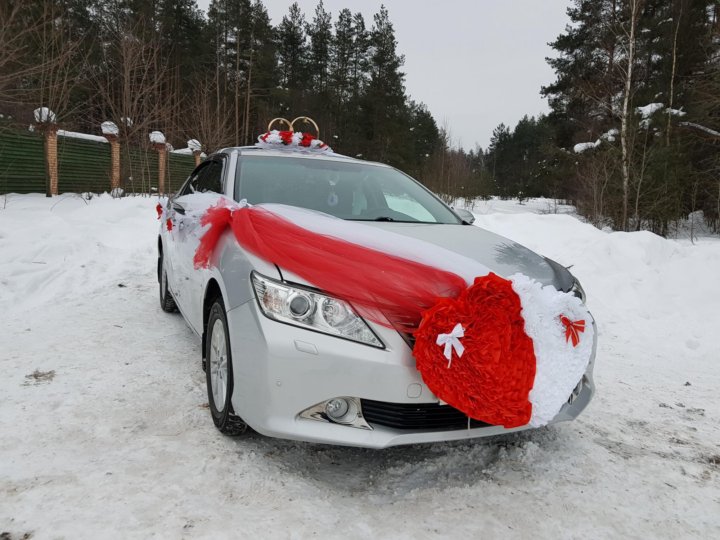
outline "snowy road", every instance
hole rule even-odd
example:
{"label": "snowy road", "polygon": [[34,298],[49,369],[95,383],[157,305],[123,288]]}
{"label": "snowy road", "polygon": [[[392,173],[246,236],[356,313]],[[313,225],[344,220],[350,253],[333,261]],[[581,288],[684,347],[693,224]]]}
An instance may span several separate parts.
{"label": "snowy road", "polygon": [[720,240],[704,240],[697,245],[665,240],[647,233],[603,233],[569,216],[519,213],[529,208],[501,202],[479,207],[478,223],[573,267],[588,293],[588,304],[599,322],[600,340],[596,369],[597,397],[579,421],[513,437],[375,451],[322,446],[267,439],[256,435],[231,440],[217,433],[209,417],[198,343],[179,315],[162,314],[156,297],[154,200],[94,198],[87,205],[77,197],[10,196],[0,216],[0,533],[13,540],[31,532],[34,538],[445,538],[618,538],[720,538],[720,314]]}

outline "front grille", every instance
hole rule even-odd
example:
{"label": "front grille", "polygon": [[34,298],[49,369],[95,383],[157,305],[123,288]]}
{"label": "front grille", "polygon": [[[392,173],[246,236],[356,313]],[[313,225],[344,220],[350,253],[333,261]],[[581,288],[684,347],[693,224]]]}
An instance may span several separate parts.
{"label": "front grille", "polygon": [[426,431],[433,430],[442,431],[484,427],[491,425],[483,422],[468,418],[464,413],[448,405],[440,405],[435,403],[425,404],[390,403],[362,399],[362,413],[368,423],[404,430],[422,430]]}

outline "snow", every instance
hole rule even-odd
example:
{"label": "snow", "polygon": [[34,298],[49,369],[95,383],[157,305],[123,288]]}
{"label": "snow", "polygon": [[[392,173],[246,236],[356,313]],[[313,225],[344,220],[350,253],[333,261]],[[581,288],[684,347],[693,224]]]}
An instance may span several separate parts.
{"label": "snow", "polygon": [[642,118],[639,123],[639,126],[644,129],[649,129],[651,121],[651,117],[657,112],[661,110],[665,107],[663,103],[651,103],[645,106],[636,108],[637,113],[641,115]]}
{"label": "snow", "polygon": [[696,123],[688,122],[680,122],[681,126],[691,127],[699,130],[715,137],[720,137],[720,132],[702,125]]}
{"label": "snow", "polygon": [[[191,156],[194,155],[195,150],[192,150],[194,149],[188,147],[188,148],[177,149],[171,150],[171,153],[176,154],[183,155],[187,155]],[[203,159],[207,157],[207,153],[201,152],[199,156]]]}
{"label": "snow", "polygon": [[660,110],[664,108],[664,104],[660,103],[651,103],[647,105],[642,107],[637,107],[637,111],[642,117],[645,120],[649,119],[653,114]]}
{"label": "snow", "polygon": [[667,109],[666,113],[669,114],[673,116],[677,116],[681,117],[686,115],[687,113],[684,111],[680,109],[675,109],[669,108],[671,109]]}
{"label": "snow", "polygon": [[40,107],[33,111],[35,122],[40,123],[46,122],[53,123],[56,121],[56,115],[53,111],[46,107]]}
{"label": "snow", "polygon": [[149,134],[149,138],[151,142],[151,143],[158,144],[164,144],[167,142],[163,133],[159,131],[153,131]]}
{"label": "snow", "polygon": [[619,130],[615,128],[612,128],[601,136],[600,138],[609,142],[615,142],[617,137],[619,136]]}
{"label": "snow", "polygon": [[253,433],[235,440],[218,434],[210,421],[198,341],[179,316],[162,313],[157,298],[156,264],[157,198],[99,196],[86,201],[77,196],[10,195],[0,198],[0,299],[4,314],[0,328],[0,501],[0,530],[15,538],[30,532],[34,538],[166,538],[195,537],[330,538],[418,538],[452,537],[561,538],[714,538],[720,531],[720,424],[720,368],[717,361],[717,310],[720,303],[720,239],[703,237],[696,243],[663,239],[647,232],[606,233],[576,219],[571,208],[543,198],[525,202],[493,200],[466,205],[476,214],[478,225],[505,235],[572,268],[588,293],[588,306],[598,322],[599,340],[595,372],[598,393],[586,412],[576,421],[508,437],[374,451],[306,444],[265,438]]}
{"label": "snow", "polygon": [[593,148],[597,147],[601,144],[601,140],[599,139],[594,142],[590,142],[580,143],[576,144],[573,148],[574,153],[582,153]]}
{"label": "snow", "polygon": [[60,136],[79,139],[87,140],[97,142],[108,143],[106,137],[94,135],[78,132],[67,131],[61,129],[56,132]]}
{"label": "snow", "polygon": [[106,121],[101,123],[101,130],[103,135],[118,136],[119,132],[118,126],[114,122],[110,121]]}
{"label": "snow", "polygon": [[203,148],[202,147],[201,143],[196,139],[191,139],[187,141],[187,148],[194,152],[195,151],[199,151]]}

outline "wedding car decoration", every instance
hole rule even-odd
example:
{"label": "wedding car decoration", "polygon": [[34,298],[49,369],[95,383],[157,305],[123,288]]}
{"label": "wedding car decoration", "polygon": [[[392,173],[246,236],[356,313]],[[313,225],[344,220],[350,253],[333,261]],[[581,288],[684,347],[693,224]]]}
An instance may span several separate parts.
{"label": "wedding car decoration", "polygon": [[[292,149],[302,149],[325,153],[332,153],[332,149],[329,146],[319,139],[319,128],[315,122],[309,117],[298,117],[291,122],[283,118],[277,118],[272,120],[268,125],[267,132],[259,136],[256,146],[263,148],[279,148],[288,147]],[[297,122],[302,122],[313,125],[318,136],[316,136],[308,132],[303,132],[295,131],[294,127]],[[271,129],[277,123],[282,123],[288,126],[288,130],[283,130]]]}
{"label": "wedding car decoration", "polygon": [[546,425],[556,416],[585,372],[593,352],[594,336],[591,316],[580,299],[518,273],[506,279],[493,273],[476,261],[432,244],[387,233],[378,236],[377,230],[364,224],[283,205],[253,206],[222,201],[202,215],[201,225],[206,227],[193,261],[197,269],[214,265],[213,254],[221,236],[230,228],[239,245],[256,256],[298,276],[323,291],[349,302],[362,316],[378,324],[396,329],[414,339],[413,354],[425,384],[439,399],[479,421],[508,428]]}

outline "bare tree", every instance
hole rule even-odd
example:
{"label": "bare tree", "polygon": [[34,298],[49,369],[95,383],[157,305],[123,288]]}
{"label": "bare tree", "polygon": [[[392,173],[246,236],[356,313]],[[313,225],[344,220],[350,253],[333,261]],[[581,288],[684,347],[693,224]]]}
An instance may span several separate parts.
{"label": "bare tree", "polygon": [[31,17],[27,10],[29,5],[19,2],[0,2],[0,101],[8,103],[30,103],[35,106],[47,106],[62,115],[72,113],[66,109],[71,91],[76,83],[74,75],[81,67],[84,59],[77,57],[79,42],[68,37],[61,12],[55,2],[44,0],[40,4],[41,9],[38,15]]}
{"label": "bare tree", "polygon": [[188,137],[197,138],[202,142],[205,150],[210,152],[228,145],[232,144],[234,135],[233,123],[229,115],[223,115],[217,116],[217,104],[213,102],[217,94],[217,80],[213,77],[206,77],[193,82],[191,95],[187,97],[184,106],[186,113],[186,123],[184,127]]}
{"label": "bare tree", "polygon": [[632,143],[629,123],[632,119],[632,114],[630,106],[633,89],[633,70],[635,62],[636,40],[636,35],[639,17],[640,17],[643,0],[628,0],[630,12],[629,28],[626,32],[627,43],[626,54],[626,68],[624,72],[624,84],[623,105],[621,113],[621,133],[623,194],[621,226],[623,230],[627,230],[628,218],[628,210],[629,188],[631,172],[632,152]]}
{"label": "bare tree", "polygon": [[106,30],[106,42],[104,46],[102,67],[93,82],[100,96],[107,114],[119,127],[119,136],[129,169],[129,175],[133,183],[139,172],[141,180],[140,191],[149,191],[149,180],[154,172],[142,174],[149,164],[142,162],[138,163],[130,150],[131,146],[149,148],[148,132],[155,130],[164,130],[171,118],[168,111],[175,99],[165,82],[169,72],[167,61],[163,58],[159,41],[152,32],[145,32],[145,24],[142,20],[131,27],[120,22],[113,28]]}

